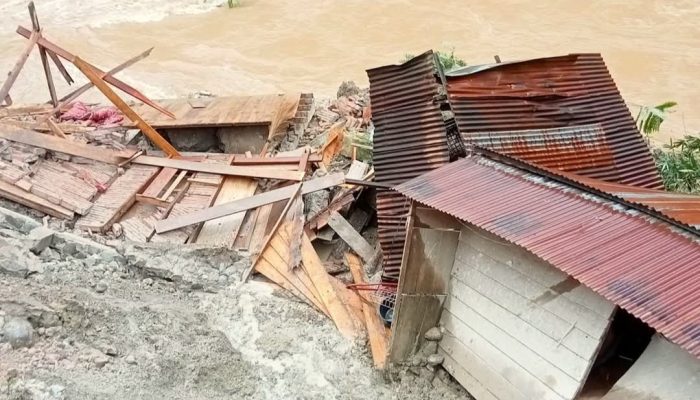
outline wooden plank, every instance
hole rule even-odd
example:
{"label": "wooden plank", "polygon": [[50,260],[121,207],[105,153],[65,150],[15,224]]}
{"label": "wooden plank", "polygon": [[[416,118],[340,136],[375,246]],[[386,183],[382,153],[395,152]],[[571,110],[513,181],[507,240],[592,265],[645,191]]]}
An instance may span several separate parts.
{"label": "wooden plank", "polygon": [[162,200],[167,200],[173,192],[179,185],[186,175],[187,175],[188,171],[180,171],[180,172],[176,178],[167,189],[160,198]]}
{"label": "wooden plank", "polygon": [[[463,323],[468,325],[476,334],[482,337],[497,349],[507,355],[511,364],[522,366],[532,378],[539,381],[541,386],[546,387],[555,392],[564,398],[573,398],[577,392],[582,382],[561,370],[563,366],[555,365],[547,360],[530,347],[531,343],[523,344],[517,338],[510,335],[499,327],[493,322],[477,313],[453,295],[450,295],[446,301],[443,313],[448,313],[452,318],[456,318]],[[455,331],[456,336],[465,340]]]}
{"label": "wooden plank", "polygon": [[63,64],[58,56],[54,53],[50,51],[47,51],[48,56],[50,57],[54,64],[62,75],[67,83],[70,85],[74,83],[73,79]]}
{"label": "wooden plank", "polygon": [[[136,98],[172,118],[176,117],[170,112],[149,99],[139,91],[126,83],[112,76],[106,74],[98,68],[90,64],[86,64],[100,76],[104,76],[104,81],[118,88],[131,96]],[[42,37],[38,40],[38,44],[48,50],[56,54],[67,61],[75,63],[77,57],[64,49],[47,40],[46,38]],[[26,38],[30,38],[31,31],[21,26],[19,26],[16,31],[17,33]]]}
{"label": "wooden plank", "polygon": [[[493,259],[517,272],[516,276],[525,276],[530,283],[552,290],[553,294],[558,294],[556,288],[569,280],[570,276],[557,268],[540,268],[541,260],[531,253],[518,247],[513,248],[509,243],[505,243],[497,237],[485,231],[480,231],[475,227],[465,226],[462,230],[460,240],[466,243],[471,248],[488,255],[488,259]],[[565,288],[569,291],[563,291],[560,296],[576,304],[573,313],[577,313],[580,306],[585,313],[593,312],[607,318],[614,307],[612,303],[585,286],[580,284]]]}
{"label": "wooden plank", "polygon": [[285,205],[285,206],[265,240],[260,248],[260,252],[256,255],[255,259],[251,262],[251,266],[243,273],[242,278],[243,283],[247,281],[251,272],[255,270],[256,264],[259,258],[265,255],[267,249],[271,241],[276,234],[278,229],[285,219],[286,214],[293,205],[298,202],[297,197],[301,191],[302,184],[298,184],[294,186],[294,192]]}
{"label": "wooden plank", "polygon": [[[367,302],[363,302],[362,309],[364,319],[368,334],[374,365],[377,369],[384,369],[385,367],[388,349],[388,345],[384,323],[378,313],[375,306]],[[357,256],[351,253],[346,253],[345,257],[354,280],[355,284],[363,284],[369,282],[360,260]]]}
{"label": "wooden plank", "polygon": [[[125,69],[139,61],[149,56],[153,49],[153,46],[151,48],[115,67],[103,74],[100,74],[100,78],[110,77],[115,74]],[[88,82],[60,99],[61,104],[59,104],[59,108],[69,103],[94,86],[92,82]],[[56,113],[60,109],[53,109],[50,114]]]}
{"label": "wooden plank", "polygon": [[227,165],[206,164],[194,161],[147,156],[140,156],[135,158],[132,162],[137,164],[173,168],[184,170],[209,173],[223,175],[259,178],[275,179],[297,181],[301,181],[304,176],[303,172],[251,167],[243,167]]}
{"label": "wooden plank", "polygon": [[113,151],[52,136],[43,134],[29,130],[0,124],[0,138],[48,150],[85,158],[110,164],[117,165],[126,158],[130,157],[137,151],[133,150]]}
{"label": "wooden plank", "polygon": [[161,193],[170,182],[175,175],[177,174],[178,170],[173,168],[162,168],[156,176],[147,187],[142,194],[143,196],[153,198],[159,198]]}
{"label": "wooden plank", "polygon": [[[202,244],[207,244],[232,248],[238,235],[246,215],[246,211],[237,213],[205,222],[202,227],[197,238],[196,242]],[[258,184],[256,180],[248,178],[238,177],[226,177],[219,192],[215,201],[214,206],[249,197],[255,194]]]}
{"label": "wooden plank", "polygon": [[443,336],[438,348],[438,353],[445,357],[443,367],[473,396],[477,399],[516,400],[532,400],[505,378],[501,371],[496,371],[486,362],[477,356],[466,346],[460,342],[458,338],[448,331]]}
{"label": "wooden plank", "polygon": [[[189,225],[207,221],[276,202],[282,200],[288,199],[295,193],[295,186],[288,186],[283,188],[273,190],[256,195],[243,199],[234,201],[192,213],[181,218],[169,218],[158,222],[155,227],[157,232],[165,232]],[[323,177],[303,182],[301,191],[302,195],[339,185],[343,182],[343,173],[336,173],[327,175]]]}
{"label": "wooden plank", "polygon": [[339,297],[332,284],[330,278],[307,236],[303,234],[302,243],[302,265],[319,294],[322,302],[326,306],[331,318],[343,336],[351,340],[361,336],[361,332],[358,332],[352,317],[343,302]]}
{"label": "wooden plank", "polygon": [[27,60],[31,52],[35,46],[40,36],[38,32],[32,32],[27,45],[20,55],[18,60],[8,74],[4,82],[2,87],[0,87],[0,105],[7,98],[10,90]]}
{"label": "wooden plank", "polygon": [[[448,310],[443,310],[441,322],[449,333],[446,337],[451,336],[458,338],[461,343],[465,344],[464,348],[475,354],[479,359],[483,360],[483,364],[470,367],[470,364],[463,365],[468,371],[472,372],[478,368],[494,370],[505,378],[514,387],[524,392],[525,396],[515,398],[528,399],[555,400],[572,399],[573,395],[569,397],[562,396],[549,386],[544,384],[539,378],[547,380],[551,385],[561,387],[562,383],[555,382],[555,377],[550,375],[550,369],[543,375],[538,376],[533,374],[531,365],[522,365],[515,362],[511,359],[510,348],[506,349],[498,347],[482,336]],[[482,381],[482,385],[488,383]],[[569,393],[572,390],[569,385]]]}
{"label": "wooden plank", "polygon": [[[462,262],[496,281],[538,305],[542,308],[558,316],[595,339],[599,339],[607,324],[607,318],[601,318],[599,314],[583,306],[579,302],[573,301],[567,296],[549,292],[549,288],[534,281],[532,275],[537,274],[536,269],[543,269],[534,264],[528,264],[527,269],[521,272],[512,268],[515,262],[505,263],[501,261],[493,262],[491,257],[502,257],[494,255],[494,250],[483,253],[475,249],[467,243],[458,247],[457,258]],[[499,253],[509,253],[512,258],[514,254],[519,254],[519,250],[515,253],[507,247],[499,246]],[[610,304],[607,312],[611,313],[614,307]],[[506,268],[497,267],[501,265]]]}
{"label": "wooden plank", "polygon": [[299,94],[290,94],[281,96],[275,95],[243,96],[224,96],[208,99],[200,99],[201,104],[206,102],[206,107],[200,108],[193,108],[189,103],[191,99],[171,99],[159,101],[164,107],[173,112],[175,119],[165,117],[146,105],[138,104],[134,105],[134,110],[154,127],[163,129],[201,127],[223,127],[261,125],[270,127],[280,119],[288,120],[294,116],[288,114],[290,106],[294,106],[298,102]]}
{"label": "wooden plank", "polygon": [[562,346],[571,350],[580,356],[590,358],[599,344],[599,339],[591,336],[560,316],[538,305],[527,298],[509,288],[502,283],[463,263],[458,259],[455,263],[451,282],[457,281],[467,285],[481,295],[490,299],[502,307],[556,341]]}
{"label": "wooden plank", "polygon": [[406,264],[402,267],[404,271],[403,282],[401,293],[410,294],[446,294],[448,290],[448,284],[459,239],[460,232],[453,230],[443,230],[424,228],[413,228],[407,231],[407,235],[411,235],[411,244]]}
{"label": "wooden plank", "polygon": [[392,327],[392,335],[390,343],[389,358],[390,362],[395,363],[404,363],[409,361],[411,357],[419,348],[424,339],[425,332],[429,329],[438,325],[441,308],[446,296],[442,295],[430,295],[398,294]]}
{"label": "wooden plank", "polygon": [[331,214],[328,224],[350,247],[354,251],[366,262],[370,262],[374,256],[375,250],[352,226],[349,222],[338,213],[334,211]]}
{"label": "wooden plank", "polygon": [[480,323],[489,324],[489,328],[512,337],[522,344],[530,349],[554,368],[560,369],[570,377],[579,382],[584,382],[588,368],[593,361],[597,348],[589,349],[588,354],[584,357],[563,346],[556,340],[546,335],[517,316],[502,308],[488,298],[481,295],[473,289],[458,280],[451,280],[451,296],[445,306],[459,307],[462,311],[465,318],[469,321],[471,326],[476,327]]}
{"label": "wooden plank", "polygon": [[52,133],[56,136],[60,138],[66,139],[66,135],[56,123],[52,119],[48,119],[46,122]]}
{"label": "wooden plank", "polygon": [[4,181],[0,180],[0,196],[9,200],[36,210],[55,217],[57,218],[72,219],[74,216],[74,212],[50,202],[34,194],[25,191]]}
{"label": "wooden plank", "polygon": [[167,201],[152,197],[146,196],[142,194],[137,193],[135,197],[136,202],[142,202],[140,203],[149,204],[158,207],[167,208],[171,203]]}
{"label": "wooden plank", "polygon": [[112,223],[122,216],[134,202],[136,194],[147,184],[157,172],[156,168],[144,166],[132,166],[110,186],[110,188],[98,198],[90,210],[88,214],[82,217],[77,221],[76,226],[82,229],[103,232],[110,228]]}
{"label": "wooden plank", "polygon": [[91,66],[83,61],[78,56],[72,61],[94,85],[126,116],[135,123],[135,124],[154,144],[154,145],[162,150],[170,157],[180,157],[178,151],[168,142],[153,128],[147,123],[123,100],[112,90]]}
{"label": "wooden plank", "polygon": [[253,230],[247,247],[250,253],[255,254],[259,251],[264,241],[271,212],[274,206],[274,203],[269,204],[257,208],[257,213]]}

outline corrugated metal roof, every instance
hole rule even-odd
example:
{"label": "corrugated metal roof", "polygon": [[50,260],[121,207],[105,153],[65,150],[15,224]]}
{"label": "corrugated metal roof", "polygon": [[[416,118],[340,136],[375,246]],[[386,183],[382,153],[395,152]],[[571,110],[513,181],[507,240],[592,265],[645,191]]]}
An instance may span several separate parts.
{"label": "corrugated metal roof", "polygon": [[[544,58],[525,61],[490,65],[447,77],[447,87],[451,105],[456,117],[459,129],[465,142],[478,141],[485,132],[492,135],[498,133],[515,135],[514,141],[520,140],[524,130],[533,131],[599,125],[604,133],[604,142],[613,158],[602,157],[582,166],[580,158],[571,157],[568,152],[560,153],[558,148],[553,148],[548,161],[559,163],[558,168],[599,179],[649,188],[662,189],[662,183],[651,155],[601,56],[597,54],[573,54],[567,56]],[[590,137],[597,143],[601,143],[600,137]],[[507,143],[507,137],[502,137],[500,143]],[[534,154],[541,159],[543,154]],[[596,146],[592,142],[586,146]]]}
{"label": "corrugated metal roof", "polygon": [[580,172],[590,170],[595,170],[598,165],[614,165],[613,155],[607,143],[604,132],[600,124],[586,125],[558,128],[493,132],[475,132],[469,134],[471,144],[504,154],[519,158],[538,165],[566,171],[575,171]]}
{"label": "corrugated metal roof", "polygon": [[669,224],[605,199],[526,171],[476,155],[452,163],[397,186],[396,190],[410,198],[486,230],[529,251],[570,275],[639,318],[700,359],[700,236],[681,233]]}
{"label": "corrugated metal roof", "polygon": [[[446,164],[449,160],[449,153],[446,139],[446,129],[438,99],[441,86],[437,78],[438,72],[433,52],[429,51],[401,65],[392,65],[368,70],[372,111],[372,119],[375,127],[373,160],[375,171],[375,180],[380,183],[397,184]],[[395,191],[378,192],[377,201],[378,229],[379,240],[384,256],[384,275],[397,280],[405,236],[406,207],[407,201]]]}
{"label": "corrugated metal roof", "polygon": [[621,184],[612,183],[561,171],[550,171],[557,174],[591,188],[602,191],[629,202],[648,207],[678,222],[695,228],[700,230],[700,196],[690,194],[671,192],[661,190],[640,188],[634,186]]}

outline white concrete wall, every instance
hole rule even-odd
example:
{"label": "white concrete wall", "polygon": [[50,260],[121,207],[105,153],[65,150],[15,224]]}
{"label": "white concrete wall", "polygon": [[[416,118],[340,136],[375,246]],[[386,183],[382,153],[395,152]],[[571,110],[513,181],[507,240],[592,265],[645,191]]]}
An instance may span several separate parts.
{"label": "white concrete wall", "polygon": [[524,400],[543,399],[573,399],[584,383],[612,317],[614,305],[553,267],[526,251],[477,228],[462,228],[449,287],[450,294],[444,305],[441,320],[447,331],[439,349],[445,357],[445,367],[464,387],[478,399]]}

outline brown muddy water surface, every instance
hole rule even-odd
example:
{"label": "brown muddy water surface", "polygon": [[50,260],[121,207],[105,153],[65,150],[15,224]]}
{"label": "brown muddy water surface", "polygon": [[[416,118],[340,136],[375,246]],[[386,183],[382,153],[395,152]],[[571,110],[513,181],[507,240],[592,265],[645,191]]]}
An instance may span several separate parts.
{"label": "brown muddy water surface", "polygon": [[[332,95],[342,80],[352,80],[367,85],[365,69],[400,61],[406,53],[416,54],[428,49],[452,49],[470,64],[490,63],[497,53],[504,61],[581,52],[601,52],[625,99],[636,113],[635,104],[651,105],[674,99],[680,105],[664,127],[660,140],[700,131],[700,10],[700,0],[588,1],[562,0],[551,2],[524,0],[467,2],[463,0],[428,1],[390,0],[298,0],[292,1],[242,0],[242,7],[231,9],[215,7],[223,1],[141,0],[76,2],[65,0],[36,0],[38,12],[47,37],[100,66],[109,68],[149,47],[156,46],[151,56],[120,75],[152,97],[183,96],[200,89],[219,94],[254,94],[289,91],[312,91],[319,95]],[[25,43],[14,31],[17,24],[29,25],[25,0],[4,0],[0,8],[0,70],[9,70]],[[36,53],[12,92],[16,102],[46,101],[47,92]],[[87,99],[100,99],[93,92]],[[58,90],[65,93],[65,83]]]}

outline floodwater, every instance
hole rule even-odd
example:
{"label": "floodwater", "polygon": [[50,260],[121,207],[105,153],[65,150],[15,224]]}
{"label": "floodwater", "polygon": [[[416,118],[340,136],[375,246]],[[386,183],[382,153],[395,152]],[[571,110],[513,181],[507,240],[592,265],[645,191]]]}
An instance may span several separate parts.
{"label": "floodwater", "polygon": [[[490,63],[497,54],[504,61],[581,52],[601,52],[626,100],[634,111],[637,104],[653,105],[672,99],[680,104],[664,126],[660,140],[700,131],[700,14],[700,0],[555,0],[487,0],[475,2],[460,0],[423,1],[409,0],[242,0],[239,8],[216,7],[225,0],[35,0],[45,36],[97,65],[108,68],[155,45],[153,54],[119,76],[154,98],[182,96],[200,89],[218,94],[244,94],[308,91],[331,96],[343,79],[367,85],[365,69],[397,62],[407,53],[416,54],[429,49],[452,50],[470,64]],[[26,41],[13,32],[17,24],[30,25],[24,0],[2,0],[0,10],[0,70],[9,70]],[[36,52],[12,92],[16,103],[44,101],[49,97]],[[65,93],[68,86],[61,84],[58,92]],[[91,93],[88,99],[99,99],[99,94]],[[76,80],[83,80],[73,69]]]}

